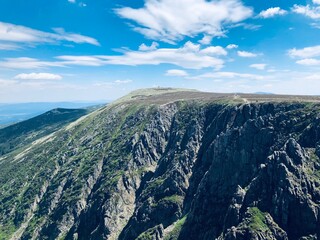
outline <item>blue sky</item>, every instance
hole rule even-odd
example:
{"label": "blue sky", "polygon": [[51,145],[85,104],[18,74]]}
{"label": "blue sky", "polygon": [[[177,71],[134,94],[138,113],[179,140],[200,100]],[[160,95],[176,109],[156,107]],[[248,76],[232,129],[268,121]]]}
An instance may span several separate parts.
{"label": "blue sky", "polygon": [[289,94],[309,94],[320,95],[320,0],[297,1],[277,0],[260,1],[248,0],[138,0],[132,1],[116,0],[27,0],[0,0],[0,102],[61,101],[90,101],[115,99],[135,89],[155,86],[168,87],[191,88],[214,92],[267,92]]}

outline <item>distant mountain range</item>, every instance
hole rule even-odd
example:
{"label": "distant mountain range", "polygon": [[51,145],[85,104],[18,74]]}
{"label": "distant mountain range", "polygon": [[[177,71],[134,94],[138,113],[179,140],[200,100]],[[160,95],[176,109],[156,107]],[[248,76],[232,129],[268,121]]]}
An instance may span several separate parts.
{"label": "distant mountain range", "polygon": [[31,103],[18,103],[10,104],[0,103],[0,128],[14,123],[29,119],[36,116],[56,108],[78,109],[101,104],[106,102],[33,102]]}
{"label": "distant mountain range", "polygon": [[266,92],[256,92],[253,94],[264,95],[274,95],[274,93]]}

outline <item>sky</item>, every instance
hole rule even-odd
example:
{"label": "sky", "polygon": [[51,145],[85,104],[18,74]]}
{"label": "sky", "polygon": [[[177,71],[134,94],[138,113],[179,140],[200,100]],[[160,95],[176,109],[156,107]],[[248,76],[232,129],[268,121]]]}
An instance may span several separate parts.
{"label": "sky", "polygon": [[248,93],[263,92],[281,94],[320,95],[320,0],[295,1],[279,0],[258,1],[251,0],[110,0],[0,0],[0,103],[52,101],[107,101],[115,99],[139,88],[166,87],[189,88],[213,92],[244,92]]}

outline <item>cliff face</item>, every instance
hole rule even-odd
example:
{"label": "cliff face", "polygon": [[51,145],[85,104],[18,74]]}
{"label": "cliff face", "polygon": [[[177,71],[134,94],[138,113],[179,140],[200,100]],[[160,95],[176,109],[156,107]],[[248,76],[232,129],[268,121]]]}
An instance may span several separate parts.
{"label": "cliff face", "polygon": [[94,112],[62,129],[33,143],[27,148],[4,155],[0,160],[0,239],[198,239],[320,239],[320,120],[318,99],[305,99],[301,102],[284,98],[261,99],[256,96],[217,95],[193,92],[175,92],[149,96],[136,94]]}

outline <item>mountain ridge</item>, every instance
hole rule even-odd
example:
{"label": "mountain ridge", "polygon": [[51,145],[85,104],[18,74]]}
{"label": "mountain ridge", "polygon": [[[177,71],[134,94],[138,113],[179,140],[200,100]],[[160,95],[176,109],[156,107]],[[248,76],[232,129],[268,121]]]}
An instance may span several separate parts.
{"label": "mountain ridge", "polygon": [[88,114],[91,111],[88,109],[72,109],[56,108],[35,117],[0,129],[0,156],[13,151],[20,146],[25,145],[34,141],[46,135],[48,135],[56,131],[66,124],[74,121],[84,115]]}
{"label": "mountain ridge", "polygon": [[75,109],[81,109],[101,104],[103,102],[31,102],[27,103],[0,103],[0,127],[4,127],[16,123],[35,117],[46,112],[56,108]]}
{"label": "mountain ridge", "polygon": [[163,90],[159,95],[137,92],[93,112],[62,128],[20,152],[4,155],[0,161],[0,202],[0,239],[168,239],[319,239],[320,181],[320,144],[319,112],[320,106],[319,97],[290,96],[239,94],[217,94],[188,91]]}

